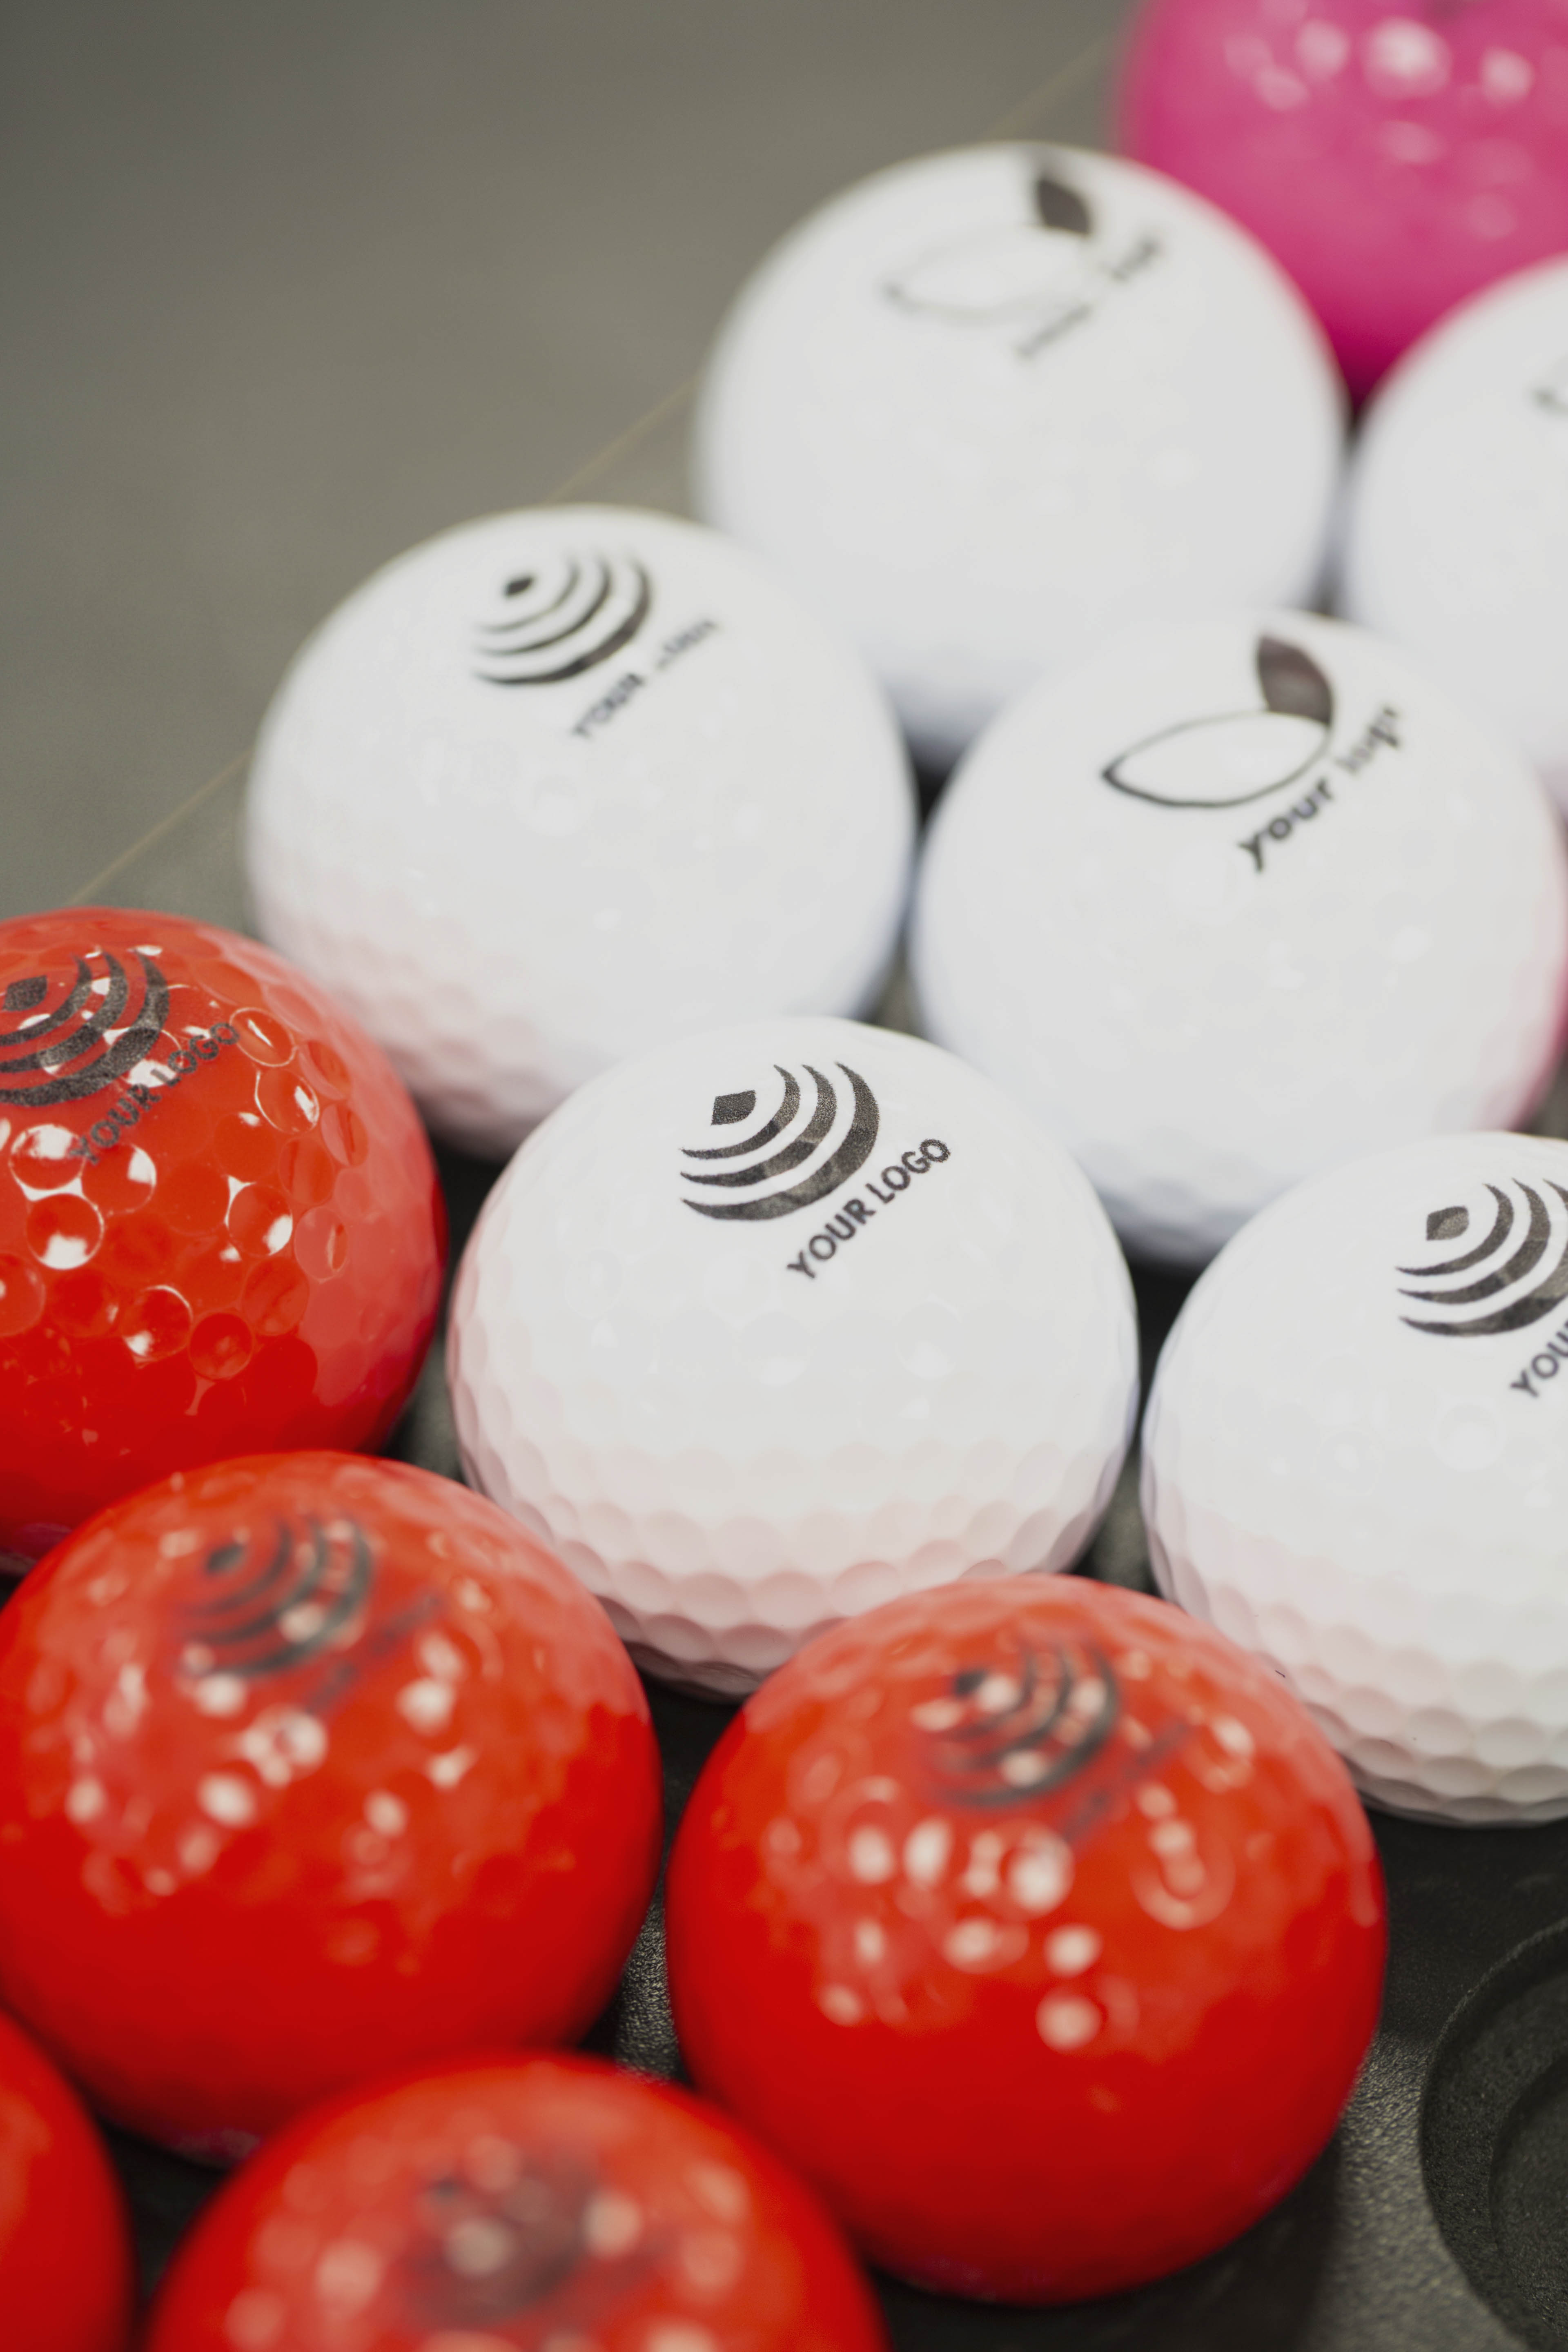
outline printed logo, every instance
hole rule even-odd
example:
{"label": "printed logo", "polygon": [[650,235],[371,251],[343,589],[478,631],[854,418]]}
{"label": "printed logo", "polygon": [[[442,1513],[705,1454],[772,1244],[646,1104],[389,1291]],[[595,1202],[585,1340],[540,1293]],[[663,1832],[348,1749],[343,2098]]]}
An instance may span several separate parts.
{"label": "printed logo", "polygon": [[1226,808],[1260,799],[1297,782],[1327,751],[1334,716],[1334,697],[1330,681],[1310,653],[1287,641],[1266,635],[1258,640],[1254,659],[1263,704],[1259,708],[1182,721],[1121,752],[1100,771],[1104,781],[1124,793],[1172,808]]}
{"label": "printed logo", "polygon": [[[803,1087],[794,1072],[774,1065],[783,1085],[782,1098],[763,1122],[733,1143],[684,1150],[686,1160],[725,1165],[682,1170],[686,1182],[745,1197],[689,1199],[685,1204],[710,1218],[759,1222],[782,1217],[817,1202],[839,1187],[862,1167],[875,1146],[880,1123],[878,1103],[865,1079],[843,1064],[837,1065],[850,1087],[847,1095],[813,1066],[803,1066],[816,1093],[810,1109],[803,1116]],[[716,1096],[710,1123],[720,1129],[752,1121],[759,1103],[755,1089]],[[847,1127],[842,1125],[841,1109],[849,1112]]]}
{"label": "printed logo", "polygon": [[341,1518],[325,1525],[310,1515],[296,1524],[279,1517],[264,1537],[246,1532],[210,1550],[202,1566],[202,1592],[181,1612],[182,1664],[185,1673],[261,1680],[283,1674],[310,1662],[355,1629],[370,1596],[374,1566],[369,1538],[356,1522]]}
{"label": "printed logo", "polygon": [[1568,417],[1568,358],[1564,358],[1550,373],[1543,382],[1535,387],[1534,397],[1537,404],[1553,415]]}
{"label": "printed logo", "polygon": [[[1537,1187],[1515,1179],[1508,1189],[1488,1183],[1487,1230],[1473,1245],[1428,1264],[1398,1267],[1397,1273],[1428,1287],[1401,1287],[1401,1297],[1441,1311],[1435,1315],[1405,1314],[1401,1319],[1413,1328],[1442,1336],[1490,1336],[1521,1329],[1540,1320],[1568,1297],[1568,1192],[1554,1182]],[[1434,1210],[1426,1220],[1427,1244],[1468,1240],[1473,1227],[1470,1207],[1458,1203]]]}
{"label": "printed logo", "polygon": [[1097,226],[1086,197],[1044,165],[1029,178],[1019,220],[970,232],[923,251],[885,281],[881,290],[888,302],[905,312],[957,325],[1013,334],[1019,356],[1030,357],[1091,317],[1109,289],[1141,272],[1160,255],[1159,240],[1147,236],[1113,261],[1104,257],[1096,241]]}
{"label": "printed logo", "polygon": [[[506,2344],[585,2346],[619,2312],[624,2298],[668,2259],[683,2252],[668,2226],[651,2225],[637,2202],[617,2192],[581,2149],[514,2146],[492,2136],[476,2144],[488,2152],[485,2164],[452,2168],[426,2181],[416,2206],[416,2234],[387,2276],[384,2306],[371,2315],[390,2326],[453,2347],[497,2344],[492,2329],[507,2327]],[[531,2321],[526,2336],[513,2336],[512,2322]]]}
{"label": "printed logo", "polygon": [[0,1106],[46,1107],[92,1097],[121,1079],[155,1047],[168,1014],[169,987],[158,965],[140,950],[132,950],[126,961],[101,949],[87,956],[72,955],[67,972],[36,972],[11,982],[0,995]]}
{"label": "printed logo", "polygon": [[1076,1651],[1059,1643],[1045,1657],[1025,1645],[1010,1664],[971,1664],[952,1675],[947,1693],[916,1706],[911,1720],[928,1737],[931,1769],[945,1793],[961,1803],[980,1807],[1014,1806],[1022,1799],[1058,1790],[1099,1752],[1116,1727],[1121,1709],[1119,1685],[1110,1663],[1097,1645]]}
{"label": "printed logo", "polygon": [[595,552],[582,557],[563,551],[507,580],[500,592],[498,615],[479,625],[475,648],[479,660],[475,677],[498,687],[521,688],[552,685],[575,677],[610,660],[638,635],[653,605],[653,585],[643,565],[628,555],[616,557]]}

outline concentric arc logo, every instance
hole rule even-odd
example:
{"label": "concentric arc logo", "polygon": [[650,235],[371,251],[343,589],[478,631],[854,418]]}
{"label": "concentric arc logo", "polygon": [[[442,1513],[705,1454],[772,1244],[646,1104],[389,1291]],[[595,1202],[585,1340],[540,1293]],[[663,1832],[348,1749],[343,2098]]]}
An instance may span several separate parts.
{"label": "concentric arc logo", "polygon": [[[682,1158],[692,1162],[726,1164],[684,1168],[683,1180],[711,1193],[745,1195],[738,1198],[688,1198],[686,1205],[713,1219],[760,1222],[783,1217],[825,1198],[861,1169],[875,1146],[879,1128],[879,1108],[868,1083],[841,1062],[836,1065],[850,1086],[851,1119],[840,1139],[824,1153],[838,1117],[842,1092],[826,1075],[808,1064],[802,1067],[814,1090],[814,1100],[803,1118],[802,1079],[783,1066],[773,1066],[784,1086],[776,1107],[754,1128],[734,1143],[685,1149]],[[712,1105],[711,1126],[722,1129],[752,1120],[758,1108],[755,1089],[717,1095]],[[790,1182],[801,1168],[808,1171]]]}
{"label": "concentric arc logo", "polygon": [[41,1108],[88,1098],[120,1081],[153,1050],[164,1028],[169,1004],[169,987],[160,967],[142,950],[132,950],[124,961],[105,949],[70,955],[66,970],[33,971],[10,982],[0,994],[0,1105]]}
{"label": "concentric arc logo", "polygon": [[512,575],[500,586],[496,616],[478,625],[476,677],[498,687],[520,688],[552,685],[575,677],[610,660],[638,635],[652,607],[654,589],[646,567],[630,555],[561,553]]}
{"label": "concentric arc logo", "polygon": [[279,1516],[265,1532],[241,1531],[208,1552],[202,1565],[202,1591],[180,1613],[187,1670],[261,1681],[310,1662],[351,1631],[368,1600],[374,1578],[374,1557],[369,1536],[355,1520],[339,1518],[327,1523],[309,1514],[295,1521]]}
{"label": "concentric arc logo", "polygon": [[[1422,1287],[1401,1287],[1400,1297],[1442,1310],[1436,1315],[1405,1314],[1401,1319],[1413,1328],[1439,1336],[1493,1336],[1529,1328],[1568,1297],[1568,1191],[1552,1181],[1537,1187],[1516,1178],[1509,1189],[1489,1182],[1484,1188],[1490,1200],[1482,1213],[1489,1220],[1480,1240],[1458,1254],[1423,1265],[1400,1266],[1396,1271]],[[1468,1239],[1473,1227],[1470,1206],[1457,1202],[1434,1210],[1426,1220],[1426,1239],[1429,1244]]]}

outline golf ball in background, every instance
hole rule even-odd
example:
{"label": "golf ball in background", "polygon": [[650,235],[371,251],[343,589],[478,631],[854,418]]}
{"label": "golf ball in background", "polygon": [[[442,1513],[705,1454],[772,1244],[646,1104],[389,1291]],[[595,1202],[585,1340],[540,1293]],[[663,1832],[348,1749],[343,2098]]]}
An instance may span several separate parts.
{"label": "golf ball in background", "polygon": [[929,157],[884,172],[835,200],[789,236],[744,289],[720,336],[700,395],[694,460],[699,505],[708,518],[772,559],[800,593],[861,646],[928,762],[949,761],[1006,699],[1094,647],[1109,630],[1139,619],[1308,597],[1318,581],[1340,453],[1342,393],[1315,322],[1282,273],[1245,233],[1169,180],[1113,158],[1066,150],[1003,145]]}
{"label": "golf ball in background", "polygon": [[721,1020],[782,1012],[859,1013],[873,1001],[893,950],[907,890],[915,806],[905,756],[885,702],[854,656],[744,551],[689,524],[645,512],[574,507],[498,516],[451,531],[393,562],[350,598],[306,646],[274,700],[252,769],[248,824],[249,876],[264,931],[331,990],[385,1046],[435,1129],[469,1150],[503,1157],[563,1096],[616,1059]]}
{"label": "golf ball in background", "polygon": [[975,1573],[1066,1568],[1087,1541],[1111,1493],[1136,1405],[1136,1335],[1129,1279],[1112,1233],[1086,1181],[1031,1117],[977,1073],[916,1039],[837,1021],[792,1019],[718,1031],[622,1066],[572,1099],[525,1145],[488,1198],[455,1286],[447,1357],[458,1438],[468,1478],[524,1521],[598,1593],[637,1660],[659,1675],[721,1695],[747,1690],[821,1627],[907,1591]]}
{"label": "golf ball in background", "polygon": [[1120,91],[1121,138],[1130,152],[1194,187],[1247,226],[1289,270],[1322,319],[1353,393],[1363,395],[1401,352],[1456,302],[1506,273],[1568,247],[1568,11],[1560,0],[1422,0],[1392,7],[1386,0],[1321,0],[1281,9],[1270,0],[1149,0],[1135,26]]}
{"label": "golf ball in background", "polygon": [[885,2352],[886,2337],[868,2287],[816,2198],[717,2112],[681,2092],[579,2056],[472,2063],[380,2087],[298,2121],[229,2181],[180,2252],[153,2314],[147,2352],[235,2352],[237,2346],[321,2352],[499,2352],[511,2346],[600,2352]]}
{"label": "golf ball in background", "polygon": [[1163,1603],[1076,1579],[958,1586],[904,1599],[816,1641],[750,1702],[712,1756],[685,1813],[672,1858],[667,1917],[671,1991],[682,2048],[695,2079],[814,2180],[872,2260],[927,2288],[1022,2302],[1059,2302],[1119,2291],[1195,2260],[1249,2226],[1302,2174],[1330,2136],[1376,2023],[1384,1944],[1380,1873],[1366,1822],[1342,1766],[1278,1678]]}
{"label": "golf ball in background", "polygon": [[124,2352],[130,2337],[133,2285],[132,2249],[121,2195],[102,2146],[71,2089],[14,2023],[0,2016],[0,2299],[7,2341],[22,2352]]}
{"label": "golf ball in background", "polygon": [[1161,1359],[1144,1431],[1143,1503],[1161,1590],[1284,1675],[1378,1805],[1458,1822],[1531,1822],[1568,1815],[1568,1624],[1563,1606],[1568,1497],[1568,1144],[1514,1133],[1431,1139],[1351,1164],[1299,1187],[1236,1238],[1193,1292]]}
{"label": "golf ball in background", "polygon": [[653,1888],[662,1823],[658,1762],[645,1696],[603,1612],[572,1577],[489,1502],[425,1471],[350,1456],[304,1454],[221,1464],[170,1479],[104,1513],[57,1551],[0,1618],[0,1994],[109,2116],[191,2155],[229,2158],[309,2102],[388,2067],[498,2044],[574,2039],[611,1993]]}
{"label": "golf ball in background", "polygon": [[1406,646],[1469,701],[1490,711],[1535,760],[1558,801],[1568,807],[1568,256],[1497,286],[1463,307],[1420,344],[1380,394],[1364,425],[1348,502],[1340,599],[1347,614]]}
{"label": "golf ball in background", "polygon": [[1361,631],[1297,613],[1172,625],[1118,641],[1069,676],[1040,685],[989,730],[952,785],[929,838],[912,933],[912,974],[926,1031],[1019,1096],[1086,1168],[1129,1247],[1158,1259],[1199,1264],[1264,1203],[1307,1173],[1363,1150],[1430,1132],[1516,1123],[1548,1085],[1568,1003],[1568,870],[1556,821],[1540,784],[1510,745],[1486,733],[1402,656]]}
{"label": "golf ball in background", "polygon": [[247,939],[165,914],[85,908],[20,918],[0,924],[0,1556],[18,1572],[90,1512],[171,1470],[260,1446],[376,1446],[390,1432],[417,1377],[439,1302],[447,1227],[434,1165],[414,1108],[384,1056],[314,983]]}

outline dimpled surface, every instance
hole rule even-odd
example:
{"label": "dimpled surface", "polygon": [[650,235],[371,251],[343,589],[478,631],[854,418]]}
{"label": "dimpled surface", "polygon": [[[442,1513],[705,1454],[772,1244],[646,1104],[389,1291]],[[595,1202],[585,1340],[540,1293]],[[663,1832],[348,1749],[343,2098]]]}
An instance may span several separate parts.
{"label": "dimpled surface", "polygon": [[913,794],[891,715],[862,666],[747,554],[710,533],[665,516],[611,509],[569,508],[497,516],[444,534],[381,571],[330,618],[300,655],[268,713],[251,775],[247,862],[264,931],[333,991],[387,1050],[435,1127],[472,1150],[504,1155],[565,1093],[619,1057],[721,1021],[774,1012],[858,1013],[874,997],[901,920],[913,833]]}
{"label": "dimpled surface", "polygon": [[1350,616],[1405,645],[1467,698],[1489,710],[1536,761],[1559,803],[1568,807],[1568,258],[1539,267],[1473,299],[1421,343],[1380,394],[1363,428],[1348,504],[1340,599]]}
{"label": "dimpled surface", "polygon": [[1161,1589],[1274,1666],[1308,1705],[1370,1799],[1393,1810],[1466,1822],[1549,1820],[1568,1813],[1568,1631],[1561,1601],[1568,1548],[1568,1381],[1558,1386],[1568,1347],[1568,1145],[1515,1134],[1435,1139],[1351,1165],[1294,1191],[1236,1239],[1194,1291],[1161,1360],[1144,1432],[1144,1507]]}
{"label": "dimpled surface", "polygon": [[1124,1450],[1136,1390],[1135,1328],[1126,1267],[1091,1191],[1068,1159],[986,1079],[916,1039],[839,1022],[794,1019],[721,1031],[622,1066],[569,1102],[525,1145],[488,1200],[455,1288],[447,1361],[467,1474],[548,1541],[602,1598],[635,1655],[657,1673],[722,1694],[748,1689],[818,1628],[908,1590],[979,1571],[1060,1569],[1082,1548],[1106,1504]]}
{"label": "dimpled surface", "polygon": [[1568,879],[1559,827],[1541,787],[1509,744],[1486,733],[1402,656],[1362,632],[1296,613],[1166,627],[1119,642],[1068,678],[1041,686],[989,730],[948,792],[931,831],[919,888],[910,961],[925,1028],[1026,1101],[1085,1166],[1129,1246],[1157,1258],[1200,1264],[1266,1202],[1308,1173],[1352,1154],[1428,1132],[1515,1123],[1545,1090],[1559,1045],[1568,979]]}
{"label": "dimpled surface", "polygon": [[1066,2301],[1121,2289],[1195,2259],[1245,2228],[1286,2190],[1328,2138],[1376,2021],[1384,1946],[1380,1874],[1367,1825],[1341,1765],[1280,1684],[1215,1634],[1142,1596],[1069,1580],[963,1586],[908,1598],[817,1641],[752,1700],[712,1757],[683,1819],[671,1866],[667,1919],[672,2002],[693,2076],[813,2178],[873,2260],[929,2287],[1020,2301]]}
{"label": "dimpled surface", "polygon": [[132,2250],[121,2195],[101,2146],[72,2091],[14,2024],[0,2016],[0,2305],[7,2341],[24,2352],[123,2352],[129,2339],[132,2294]]}
{"label": "dimpled surface", "polygon": [[1287,280],[1249,237],[1184,190],[1132,164],[1077,151],[998,145],[925,158],[883,173],[843,194],[793,232],[743,289],[718,341],[700,401],[694,471],[701,511],[775,562],[799,592],[861,645],[924,756],[950,761],[1005,699],[1094,646],[1110,629],[1143,618],[1307,597],[1316,580],[1340,453],[1340,393],[1315,323]]}
{"label": "dimpled surface", "polygon": [[91,1511],[172,1469],[262,1445],[375,1446],[390,1430],[414,1384],[435,1322],[445,1253],[445,1218],[432,1160],[411,1102],[383,1055],[315,984],[248,939],[160,913],[74,908],[0,923],[0,1555],[22,1568]]}
{"label": "dimpled surface", "polygon": [[1151,0],[1136,26],[1121,87],[1121,135],[1131,152],[1195,187],[1250,228],[1290,272],[1323,320],[1353,391],[1363,394],[1403,350],[1458,299],[1505,274],[1568,246],[1568,6],[1563,0]]}
{"label": "dimpled surface", "polygon": [[182,2250],[154,2313],[147,2352],[883,2352],[886,2339],[869,2292],[831,2224],[807,2191],[718,2114],[685,2094],[580,2057],[457,2067],[388,2087],[301,2120],[237,2175]]}
{"label": "dimpled surface", "polygon": [[0,1621],[0,1993],[108,2115],[192,2155],[230,2157],[309,2101],[395,2064],[499,2043],[573,2039],[608,1997],[650,1894],[661,1834],[658,1769],[646,1698],[603,1613],[567,1573],[490,1504],[427,1472],[343,1455],[303,1454],[229,1463],[179,1475],[104,1513],[53,1554]]}

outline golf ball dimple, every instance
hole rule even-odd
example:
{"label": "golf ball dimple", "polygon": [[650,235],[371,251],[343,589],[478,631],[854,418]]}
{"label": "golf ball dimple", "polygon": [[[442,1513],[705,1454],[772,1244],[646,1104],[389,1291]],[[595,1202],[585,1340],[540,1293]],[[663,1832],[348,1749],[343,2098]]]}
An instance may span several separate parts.
{"label": "golf ball dimple", "polygon": [[1517,1123],[1548,1085],[1568,1000],[1568,866],[1552,805],[1517,752],[1474,722],[1403,656],[1363,632],[1300,613],[1170,625],[1119,640],[1071,675],[1039,686],[994,725],[959,772],[934,822],[918,888],[910,964],[926,1032],[1020,1096],[1085,1167],[1129,1247],[1156,1258],[1200,1264],[1269,1198],[1334,1160],[1430,1132]]}
{"label": "golf ball dimple", "polygon": [[667,1902],[670,1989],[683,2053],[696,2080],[813,2177],[872,2261],[931,2290],[1023,2302],[1058,2302],[1121,2291],[1212,2252],[1274,2203],[1328,2139],[1375,2024],[1384,1949],[1382,1891],[1371,1833],[1344,1770],[1279,1682],[1207,1628],[1150,1599],[1075,1578],[967,1584],[908,1597],[813,1643],[748,1704],[710,1760],[685,1812],[672,1857]]}
{"label": "golf ball dimple", "polygon": [[1432,1139],[1336,1169],[1280,1199],[1232,1242],[1194,1290],[1160,1361],[1144,1429],[1143,1503],[1161,1590],[1274,1667],[1309,1706],[1371,1800],[1392,1810],[1459,1822],[1541,1822],[1568,1814],[1568,1640],[1561,1603],[1568,1498],[1568,1144],[1501,1133]]}
{"label": "golf ball dimple", "polygon": [[1521,742],[1560,803],[1568,807],[1568,257],[1525,271],[1468,301],[1416,346],[1378,395],[1364,425],[1348,499],[1340,596],[1347,614],[1405,646]]}
{"label": "golf ball dimple", "polygon": [[802,594],[857,641],[889,690],[921,755],[949,761],[1006,699],[1089,650],[1110,630],[1138,619],[1308,597],[1318,578],[1340,455],[1341,393],[1316,326],[1289,283],[1247,236],[1184,188],[1132,164],[1077,151],[1004,145],[928,157],[883,173],[839,196],[789,236],[744,288],[721,333],[700,398],[694,467],[700,510],[773,561]]}
{"label": "golf ball dimple", "polygon": [[457,1427],[467,1475],[552,1546],[599,1595],[638,1660],[666,1677],[726,1695],[748,1689],[822,1626],[903,1591],[977,1572],[1061,1569],[1082,1549],[1108,1499],[1124,1449],[1138,1380],[1128,1275],[1105,1215],[1068,1156],[987,1079],[917,1039],[832,1020],[790,1019],[720,1031],[621,1066],[571,1099],[528,1141],[490,1194],[458,1274],[447,1349]]}
{"label": "golf ball dimple", "polygon": [[1121,139],[1131,153],[1189,184],[1247,226],[1286,267],[1317,310],[1358,397],[1452,305],[1506,274],[1568,247],[1568,14],[1558,0],[1150,0],[1135,23],[1119,93]]}
{"label": "golf ball dimple", "polygon": [[263,1445],[377,1446],[389,1433],[416,1379],[439,1305],[447,1225],[434,1166],[413,1106],[384,1055],[318,985],[248,939],[166,914],[99,908],[62,909],[0,923],[0,1566],[20,1571],[89,1513],[168,1471]]}
{"label": "golf ball dimple", "polygon": [[779,1012],[860,1013],[877,993],[902,917],[913,831],[913,799],[904,754],[885,702],[853,655],[746,552],[692,525],[655,514],[588,507],[502,514],[448,532],[394,562],[353,594],[305,646],[274,700],[251,771],[248,870],[264,931],[337,994],[387,1049],[434,1128],[469,1150],[501,1156],[571,1088],[623,1055],[725,1019]]}

